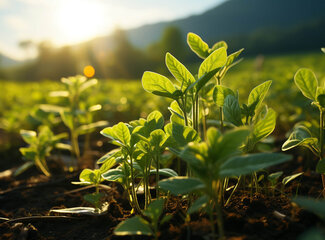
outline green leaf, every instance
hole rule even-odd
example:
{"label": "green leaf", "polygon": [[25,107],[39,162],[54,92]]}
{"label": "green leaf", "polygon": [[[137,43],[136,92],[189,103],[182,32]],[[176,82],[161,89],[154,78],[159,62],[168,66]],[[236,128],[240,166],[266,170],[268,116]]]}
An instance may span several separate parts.
{"label": "green leaf", "polygon": [[255,141],[259,141],[264,138],[271,134],[275,128],[276,122],[276,113],[272,108],[268,109],[266,116],[262,119],[258,121],[254,127],[253,133],[255,140]]}
{"label": "green leaf", "polygon": [[170,191],[171,193],[175,195],[186,194],[190,193],[194,191],[203,189],[205,187],[203,183],[198,179],[194,178],[182,177],[173,177],[160,181],[159,182],[159,188],[160,188],[166,191]]}
{"label": "green leaf", "polygon": [[225,118],[226,121],[230,122],[236,126],[240,126],[243,125],[241,118],[241,111],[239,103],[237,98],[231,95],[228,95],[225,99],[223,107],[223,111]]}
{"label": "green leaf", "polygon": [[25,142],[29,144],[31,144],[36,143],[37,139],[37,133],[34,131],[24,130],[20,130],[20,134]]}
{"label": "green leaf", "polygon": [[322,159],[318,161],[316,168],[316,172],[321,173],[319,174],[324,174],[325,172],[325,158],[322,158]]}
{"label": "green leaf", "polygon": [[195,86],[196,92],[197,94],[207,83],[220,69],[221,68],[217,68],[205,74],[193,83],[187,88],[187,91],[189,91],[193,89]]}
{"label": "green leaf", "polygon": [[297,197],[292,200],[301,207],[317,215],[323,219],[324,221],[325,219],[325,200],[318,200],[306,197]]}
{"label": "green leaf", "polygon": [[101,202],[101,198],[105,195],[102,193],[90,193],[92,194],[87,194],[83,196],[84,200],[88,202],[97,208],[100,208]]}
{"label": "green leaf", "polygon": [[99,121],[97,122],[96,122],[88,124],[82,125],[76,129],[76,133],[77,131],[79,135],[81,135],[92,132],[97,128],[107,126],[108,124],[108,122],[106,121]]}
{"label": "green leaf", "polygon": [[257,154],[252,154],[241,156],[236,156],[231,158],[225,162],[221,165],[219,173],[221,177],[228,177],[244,175],[252,173],[256,171],[261,170],[274,165],[290,160],[292,156],[284,154],[278,153],[255,153]]}
{"label": "green leaf", "polygon": [[173,56],[169,53],[167,53],[166,56],[166,64],[169,70],[175,78],[177,80],[181,83],[182,87],[182,90],[186,89],[186,88],[194,82],[195,82],[195,78],[194,77],[184,65],[180,62]]}
{"label": "green leaf", "polygon": [[212,52],[218,49],[224,47],[227,51],[228,46],[226,42],[224,41],[218,41],[220,42],[216,42],[209,51],[210,52]]}
{"label": "green leaf", "polygon": [[259,109],[270,87],[272,83],[271,79],[255,87],[250,93],[248,99],[248,107],[255,106],[254,110],[257,109],[255,110]]}
{"label": "green leaf", "polygon": [[173,84],[169,79],[162,75],[153,72],[145,71],[142,77],[142,83],[143,87],[146,91],[154,94],[157,95],[174,99],[178,99],[179,95],[176,94],[176,89]]}
{"label": "green leaf", "polygon": [[96,79],[91,79],[86,81],[80,86],[79,91],[80,93],[89,88],[97,84],[98,82],[98,80]]}
{"label": "green leaf", "polygon": [[225,98],[229,95],[231,95],[235,97],[235,94],[231,89],[221,85],[216,85],[213,92],[213,98],[215,102],[218,107],[223,107]]}
{"label": "green leaf", "polygon": [[188,210],[187,213],[188,214],[192,214],[199,211],[201,208],[205,207],[208,202],[208,198],[205,194],[204,196],[202,196],[196,200],[195,201]]}
{"label": "green leaf", "polygon": [[150,236],[153,235],[153,231],[152,231],[148,222],[138,216],[136,216],[131,218],[130,218],[118,224],[114,230],[114,234],[117,235],[121,236],[130,235],[146,235]]}
{"label": "green leaf", "polygon": [[150,220],[154,223],[158,223],[159,217],[161,216],[163,209],[165,200],[163,199],[160,199],[153,201],[149,204],[148,208],[144,211],[143,212],[144,215],[150,218]]}
{"label": "green leaf", "polygon": [[294,174],[290,176],[288,176],[284,178],[283,177],[282,183],[285,185],[289,183],[291,181],[295,179],[303,174],[303,172],[299,172],[301,173]]}
{"label": "green leaf", "polygon": [[96,175],[94,171],[94,170],[89,169],[85,169],[80,173],[79,178],[79,180],[82,182],[96,183]]}
{"label": "green leaf", "polygon": [[232,67],[231,66],[241,53],[243,52],[244,48],[241,49],[229,55],[227,58],[226,66],[228,67]]}
{"label": "green leaf", "polygon": [[118,169],[111,169],[104,173],[102,175],[103,178],[108,181],[117,181],[124,178],[125,176],[122,169],[116,168]]}
{"label": "green leaf", "polygon": [[187,42],[192,51],[197,54],[200,58],[204,59],[209,56],[209,48],[208,44],[203,41],[199,36],[194,33],[190,32],[187,36]]}
{"label": "green leaf", "polygon": [[[168,177],[175,177],[179,175],[172,169],[166,168],[161,168],[163,169],[159,169],[159,175],[165,176]],[[150,174],[156,174],[156,169],[152,169],[151,171],[150,169]]]}
{"label": "green leaf", "polygon": [[122,122],[121,122],[111,127],[110,127],[103,129],[100,133],[104,136],[109,138],[116,142],[120,143],[124,146],[128,146],[130,142],[130,138],[131,138],[130,132],[127,126]]}
{"label": "green leaf", "polygon": [[121,150],[119,147],[118,149],[114,149],[107,153],[103,156],[97,161],[97,164],[101,164],[105,162],[107,160],[112,159],[110,158],[115,158],[121,155]]}
{"label": "green leaf", "polygon": [[316,100],[316,94],[318,83],[317,79],[315,75],[310,69],[302,68],[297,71],[294,77],[294,80],[297,86],[300,90],[304,96],[312,100]]}
{"label": "green leaf", "polygon": [[281,171],[273,173],[269,175],[268,175],[267,179],[271,182],[272,185],[275,185],[279,177],[283,175],[283,172]]}
{"label": "green leaf", "polygon": [[37,152],[36,154],[36,149],[34,148],[29,147],[27,148],[19,148],[19,150],[22,154],[27,160],[30,160],[34,162],[36,158]]}
{"label": "green leaf", "polygon": [[210,158],[214,159],[214,162],[218,160],[220,164],[226,160],[230,157],[235,155],[239,153],[239,148],[242,146],[250,132],[246,127],[240,127],[228,132],[221,137],[222,138],[217,141],[219,142],[216,147],[212,148],[211,149],[210,154]]}
{"label": "green leaf", "polygon": [[200,78],[205,74],[212,71],[213,70],[224,66],[226,62],[227,58],[227,53],[225,48],[223,47],[216,50],[207,57],[201,64],[199,68],[198,77],[199,78]]}
{"label": "green leaf", "polygon": [[304,126],[303,125],[299,125],[295,127],[293,131],[290,135],[288,139],[282,146],[282,151],[286,151],[295,147],[300,146],[304,146],[308,148],[314,147],[313,148],[313,150],[317,150],[315,151],[319,152],[317,145],[318,143],[318,139],[313,137],[312,136],[311,132]]}
{"label": "green leaf", "polygon": [[102,174],[106,172],[113,167],[116,163],[115,158],[109,158],[111,159],[107,159],[102,165],[99,169],[101,175]]}
{"label": "green leaf", "polygon": [[147,118],[147,124],[150,132],[157,129],[162,129],[164,125],[164,118],[162,114],[158,111],[157,110],[150,113]]}

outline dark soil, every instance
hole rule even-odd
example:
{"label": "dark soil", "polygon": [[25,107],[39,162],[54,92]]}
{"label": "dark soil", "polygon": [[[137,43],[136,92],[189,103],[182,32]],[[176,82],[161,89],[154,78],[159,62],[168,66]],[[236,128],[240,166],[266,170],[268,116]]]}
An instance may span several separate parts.
{"label": "dark soil", "polygon": [[[89,206],[83,199],[83,194],[92,193],[93,189],[69,193],[79,187],[70,183],[78,180],[78,173],[61,173],[49,178],[42,175],[35,169],[31,169],[17,178],[7,177],[0,178],[0,218],[6,218],[14,220],[10,222],[0,219],[0,239],[76,239],[80,240],[85,239],[151,239],[142,236],[133,238],[129,237],[117,237],[112,234],[115,227],[119,222],[131,216],[130,209],[127,201],[122,197],[122,190],[117,184],[105,183],[110,186],[112,190],[105,190],[106,200],[109,204],[108,213],[102,216],[69,216],[65,218],[42,218],[41,216],[59,216],[59,214],[50,214],[48,210],[68,207]],[[291,203],[290,199],[298,194],[318,198],[321,193],[321,181],[320,176],[312,171],[307,171],[303,175],[285,187],[285,191],[281,193],[281,187],[277,186],[273,194],[271,190],[266,191],[262,182],[258,194],[254,190],[252,195],[250,188],[239,188],[233,196],[229,205],[223,209],[224,227],[227,239],[296,239],[303,232],[313,226],[323,226],[321,220],[316,216],[302,209]],[[159,239],[209,239],[211,235],[211,224],[206,214],[202,213],[192,215],[190,220],[185,218],[187,203],[180,198],[172,197],[167,204],[166,214],[170,214],[174,217],[162,226]],[[298,159],[276,167],[270,172],[283,171],[285,176],[302,171],[302,159]],[[21,162],[12,160],[7,167],[18,166]],[[1,158],[1,167],[4,167],[4,162]],[[35,218],[24,218],[22,217],[39,216]]]}

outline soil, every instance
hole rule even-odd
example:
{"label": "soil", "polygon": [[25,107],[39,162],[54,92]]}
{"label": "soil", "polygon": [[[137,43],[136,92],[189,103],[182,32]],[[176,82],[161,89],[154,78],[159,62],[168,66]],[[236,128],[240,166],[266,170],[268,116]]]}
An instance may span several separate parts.
{"label": "soil", "polygon": [[[90,205],[82,199],[84,194],[93,192],[93,189],[70,192],[81,187],[71,184],[72,181],[78,181],[79,172],[63,173],[59,171],[53,171],[57,173],[50,178],[40,174],[35,167],[15,178],[8,176],[0,176],[0,239],[17,239],[21,240],[30,239],[80,239],[151,239],[147,237],[118,237],[113,234],[113,230],[118,223],[132,215],[128,203],[124,198],[121,187],[114,183],[104,183],[111,186],[111,190],[105,190],[105,200],[109,203],[108,212],[101,216],[84,216],[78,215],[63,217],[43,217],[47,216],[63,216],[58,214],[49,213],[49,210],[69,207],[88,206]],[[274,192],[265,190],[262,182],[259,191],[252,194],[250,188],[239,188],[232,197],[230,203],[223,209],[224,227],[227,239],[238,240],[243,239],[247,240],[268,239],[295,239],[306,230],[314,226],[324,227],[323,223],[317,216],[302,209],[292,203],[290,199],[298,194],[318,198],[321,194],[321,177],[312,171],[308,170],[296,180],[288,184],[282,193],[280,184]],[[203,213],[191,215],[191,220],[185,218],[187,203],[180,198],[171,197],[167,204],[166,214],[172,214],[172,219],[168,222],[163,224],[160,229],[159,238],[163,240],[168,239],[211,239],[211,224],[207,215]],[[285,176],[302,171],[303,159],[296,156],[294,161],[277,166],[270,172],[283,171]],[[8,161],[8,156],[1,155],[1,170],[19,166],[21,162],[14,156],[12,161]],[[6,223],[5,218],[12,220]],[[7,161],[3,161],[5,157]]]}

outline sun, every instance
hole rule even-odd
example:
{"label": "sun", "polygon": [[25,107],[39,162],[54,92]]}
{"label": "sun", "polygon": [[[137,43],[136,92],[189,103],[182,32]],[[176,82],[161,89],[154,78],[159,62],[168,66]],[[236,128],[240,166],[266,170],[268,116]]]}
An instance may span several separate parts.
{"label": "sun", "polygon": [[72,43],[84,41],[96,36],[102,34],[105,27],[106,20],[105,18],[102,4],[98,1],[92,0],[66,0],[59,6],[56,18],[57,18],[57,23],[60,36],[57,36],[65,43]]}

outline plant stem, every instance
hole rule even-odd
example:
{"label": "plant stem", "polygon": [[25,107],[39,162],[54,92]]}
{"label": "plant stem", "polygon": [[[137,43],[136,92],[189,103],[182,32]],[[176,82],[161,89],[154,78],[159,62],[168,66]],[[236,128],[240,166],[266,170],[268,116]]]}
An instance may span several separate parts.
{"label": "plant stem", "polygon": [[46,176],[50,176],[51,175],[46,164],[46,160],[44,159],[45,160],[40,160],[38,157],[36,160],[37,165],[40,169]]}
{"label": "plant stem", "polygon": [[77,135],[74,129],[71,129],[71,139],[73,152],[75,156],[75,166],[73,166],[78,168],[78,164],[80,159],[80,152],[78,140],[78,133]]}
{"label": "plant stem", "polygon": [[[324,133],[324,113],[323,109],[320,108],[320,161],[322,160],[323,156],[323,149]],[[322,180],[323,189],[322,194],[323,192],[323,196],[325,199],[325,175],[323,174],[321,174]]]}
{"label": "plant stem", "polygon": [[159,188],[158,184],[159,180],[159,158],[160,160],[159,154],[156,154],[156,198],[159,199]]}
{"label": "plant stem", "polygon": [[137,198],[136,192],[135,189],[134,174],[132,154],[130,154],[130,159],[131,175],[131,189],[133,201],[135,208],[135,209],[137,213],[141,213],[141,210],[138,203]]}

